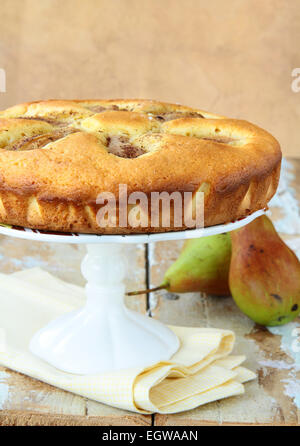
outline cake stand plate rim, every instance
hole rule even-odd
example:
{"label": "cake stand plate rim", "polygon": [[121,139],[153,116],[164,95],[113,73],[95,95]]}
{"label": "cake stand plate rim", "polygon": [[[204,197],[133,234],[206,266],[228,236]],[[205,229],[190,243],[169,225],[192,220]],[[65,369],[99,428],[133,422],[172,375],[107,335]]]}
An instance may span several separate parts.
{"label": "cake stand plate rim", "polygon": [[232,231],[246,225],[266,212],[265,210],[258,210],[244,218],[233,222],[202,228],[179,231],[144,234],[107,235],[70,233],[54,233],[42,231],[34,229],[13,227],[5,226],[7,225],[0,226],[0,234],[17,238],[43,242],[58,243],[84,244],[105,243],[121,243],[125,244],[136,243],[149,243],[159,241],[180,240],[203,237],[219,234]]}

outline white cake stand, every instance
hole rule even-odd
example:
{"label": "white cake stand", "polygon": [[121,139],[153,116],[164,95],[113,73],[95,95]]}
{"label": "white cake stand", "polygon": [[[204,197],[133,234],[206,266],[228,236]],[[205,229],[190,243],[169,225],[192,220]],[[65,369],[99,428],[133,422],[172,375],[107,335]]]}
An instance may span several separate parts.
{"label": "white cake stand", "polygon": [[53,366],[66,372],[78,374],[90,374],[135,367],[145,367],[157,362],[169,359],[179,349],[179,341],[173,332],[159,321],[130,310],[125,307],[123,301],[125,290],[123,280],[127,272],[126,258],[123,252],[123,244],[132,243],[147,243],[159,241],[195,238],[228,232],[245,225],[264,213],[261,209],[244,219],[231,223],[207,228],[165,233],[129,235],[100,235],[51,233],[23,228],[0,226],[1,234],[34,241],[66,243],[83,243],[87,245],[87,253],[82,262],[81,271],[87,281],[86,288],[87,302],[83,308],[67,313],[52,321],[34,335],[30,343],[31,352]]}

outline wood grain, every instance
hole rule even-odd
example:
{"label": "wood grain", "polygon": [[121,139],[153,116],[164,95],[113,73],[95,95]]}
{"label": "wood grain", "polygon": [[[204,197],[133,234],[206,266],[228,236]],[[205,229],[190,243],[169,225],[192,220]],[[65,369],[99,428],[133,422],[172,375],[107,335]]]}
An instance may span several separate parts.
{"label": "wood grain", "polygon": [[63,0],[1,0],[0,67],[6,70],[7,80],[7,93],[0,93],[0,109],[24,101],[51,98],[81,98],[138,97],[151,98],[191,105],[229,116],[247,119],[267,129],[277,137],[281,144],[285,155],[300,157],[299,141],[300,94],[292,91],[292,70],[299,66],[300,9],[298,1],[272,0],[231,0],[227,2],[220,0],[124,0]]}

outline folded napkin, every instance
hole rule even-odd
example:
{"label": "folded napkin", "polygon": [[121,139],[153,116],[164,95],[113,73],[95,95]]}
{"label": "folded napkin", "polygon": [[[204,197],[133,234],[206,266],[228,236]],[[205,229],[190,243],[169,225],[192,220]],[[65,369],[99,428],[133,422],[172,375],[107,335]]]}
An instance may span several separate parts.
{"label": "folded napkin", "polygon": [[127,410],[146,414],[155,412],[160,413],[173,413],[192,409],[202,404],[243,393],[244,389],[243,383],[255,378],[255,373],[239,365],[245,360],[245,356],[230,356],[235,340],[233,331],[209,328],[196,328],[170,327],[180,339],[181,346],[178,352],[169,360],[151,365],[146,368],[136,368],[93,375],[76,375],[63,372],[49,365],[31,354],[28,348],[29,342],[34,333],[52,319],[83,305],[85,301],[84,289],[65,282],[38,268],[34,268],[9,275],[0,274],[0,327],[6,338],[0,349],[0,364],[7,367],[60,388],[97,401]]}

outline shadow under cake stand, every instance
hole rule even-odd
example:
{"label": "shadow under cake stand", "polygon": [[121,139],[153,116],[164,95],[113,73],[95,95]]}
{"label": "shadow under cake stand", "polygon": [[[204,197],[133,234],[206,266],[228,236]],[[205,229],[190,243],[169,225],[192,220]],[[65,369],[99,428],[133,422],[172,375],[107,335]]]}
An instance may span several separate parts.
{"label": "shadow under cake stand", "polygon": [[87,282],[85,288],[87,299],[86,304],[82,308],[63,315],[47,324],[34,335],[30,343],[30,349],[33,354],[55,367],[66,372],[78,374],[92,374],[135,367],[145,367],[157,362],[170,359],[180,346],[179,340],[171,330],[159,321],[126,308],[124,304],[125,286],[123,282],[126,274],[130,273],[123,248],[125,244],[132,244],[203,237],[231,231],[247,224],[265,212],[260,210],[245,218],[232,223],[205,228],[166,233],[122,235],[102,235],[51,233],[23,228],[0,226],[0,234],[34,241],[82,244],[87,244],[87,253],[81,264],[81,271]]}

